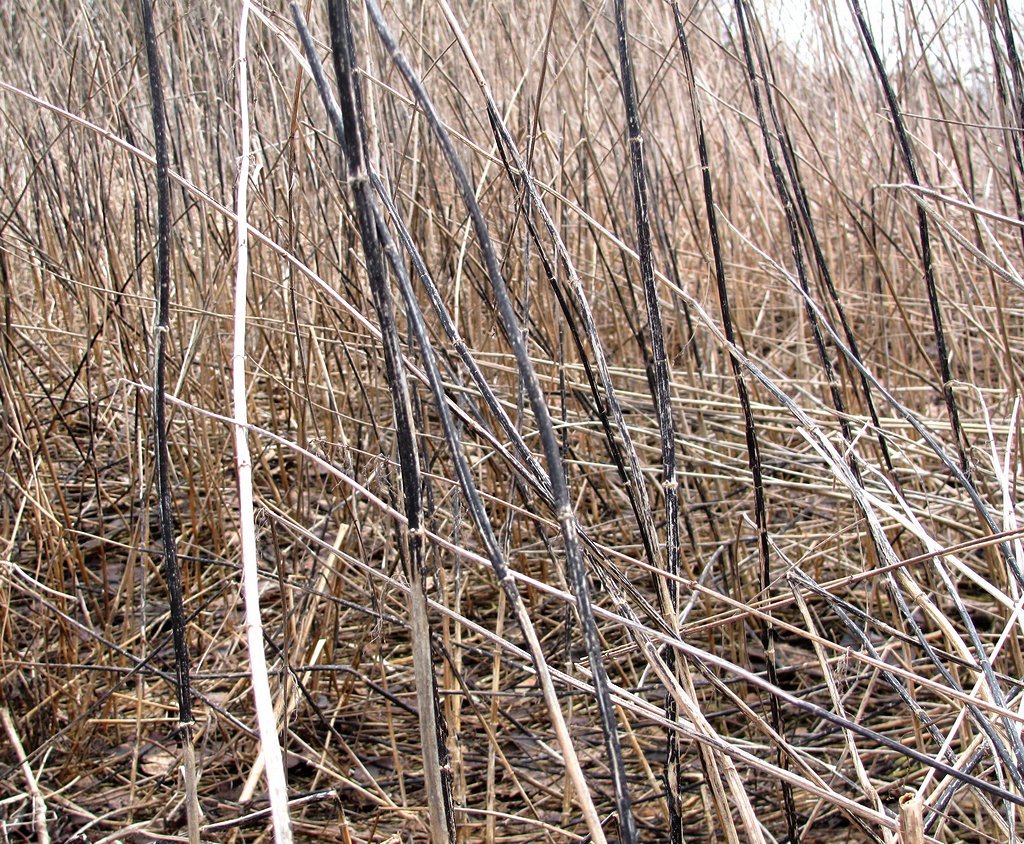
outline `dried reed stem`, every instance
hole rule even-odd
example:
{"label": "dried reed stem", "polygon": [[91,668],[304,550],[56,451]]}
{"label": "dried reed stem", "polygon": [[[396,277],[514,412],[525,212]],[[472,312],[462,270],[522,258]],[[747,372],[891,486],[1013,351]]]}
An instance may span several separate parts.
{"label": "dried reed stem", "polygon": [[238,166],[236,202],[236,268],[234,300],[232,371],[232,388],[236,465],[239,499],[239,524],[249,666],[260,740],[260,756],[265,772],[275,841],[279,844],[290,844],[293,838],[289,814],[287,781],[267,667],[260,600],[259,554],[257,548],[252,477],[252,461],[248,440],[248,397],[246,375],[246,341],[249,265],[248,202],[251,152],[249,102],[248,34],[251,5],[249,0],[243,0],[238,27],[238,87],[240,156]]}
{"label": "dried reed stem", "polygon": [[26,789],[32,802],[32,813],[38,844],[50,844],[50,835],[47,820],[47,806],[29,762],[16,727],[6,706],[0,706],[0,720],[8,737],[11,746],[14,750],[25,784]]}
{"label": "dried reed stem", "polygon": [[432,841],[436,844],[453,841],[456,833],[451,791],[451,774],[447,751],[442,738],[446,732],[436,690],[423,563],[422,488],[409,385],[404,368],[391,295],[387,281],[365,153],[365,132],[361,94],[355,75],[354,45],[347,4],[331,1],[328,8],[335,69],[340,95],[338,104],[332,98],[298,4],[293,1],[291,9],[326,108],[347,162],[347,182],[354,198],[368,275],[384,344],[386,371],[395,415],[404,505],[408,529],[400,533],[400,542],[410,584],[410,615],[420,734]]}
{"label": "dried reed stem", "polygon": [[170,308],[171,218],[167,126],[154,19],[151,0],[141,0],[153,126],[156,145],[157,239],[155,293],[156,303],[153,408],[154,443],[160,530],[164,569],[169,594],[177,677],[177,695],[179,731],[184,759],[183,769],[189,838],[191,844],[199,844],[200,807],[198,797],[198,779],[193,736],[194,721],[191,708],[190,663],[186,634],[186,624],[181,574],[177,551],[169,470],[170,461],[165,404],[166,357],[170,331]]}

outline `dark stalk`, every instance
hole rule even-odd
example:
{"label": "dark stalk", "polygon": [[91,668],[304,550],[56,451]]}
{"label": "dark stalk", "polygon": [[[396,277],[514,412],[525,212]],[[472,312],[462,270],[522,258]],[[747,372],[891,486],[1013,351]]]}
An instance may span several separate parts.
{"label": "dark stalk", "polygon": [[[795,177],[795,157],[788,137],[775,104],[773,92],[774,82],[759,33],[752,33],[748,22],[756,22],[747,2],[737,3],[745,68],[770,171],[786,224],[796,275],[806,299],[810,297],[809,275],[804,255],[799,222],[803,222],[806,230],[813,233],[813,221],[805,204],[801,200],[801,191]],[[805,301],[804,308],[820,363],[824,371],[844,440],[852,444],[852,435],[835,367],[826,351],[819,322],[815,313]],[[783,174],[772,133],[768,125],[766,113],[771,117],[775,135],[787,171]],[[859,471],[854,454],[850,452],[850,468],[859,478]],[[788,174],[792,187],[785,181]],[[758,60],[755,68],[755,52]]]}
{"label": "dark stalk", "polygon": [[508,291],[490,235],[471,183],[460,158],[424,87],[400,50],[383,17],[375,0],[366,0],[366,7],[380,40],[421,108],[442,150],[473,224],[504,331],[512,350],[538,429],[564,545],[568,578],[575,597],[593,677],[597,705],[613,780],[621,837],[628,844],[634,844],[637,839],[621,747],[601,643],[594,615],[589,583],[561,457],[558,436],[518,322],[518,317]]}
{"label": "dark stalk", "polygon": [[[926,212],[922,204],[917,204],[917,216],[922,267],[936,342],[936,354],[942,385],[942,391],[963,474],[970,482],[972,470],[967,452],[967,440],[960,421],[959,412],[954,392],[942,312],[935,280],[930,233]],[[850,0],[865,49],[884,93],[901,157],[911,183],[917,188],[922,186],[913,152],[897,100],[863,13],[860,0]]]}
{"label": "dark stalk", "polygon": [[[652,567],[660,570],[661,553],[651,505],[637,452],[615,391],[603,346],[589,302],[566,246],[542,200],[540,191],[525,159],[503,119],[482,76],[478,74],[477,79],[486,100],[489,119],[506,173],[514,185],[524,187],[530,202],[536,210],[557,254],[558,265],[564,270],[567,298],[541,243],[540,236],[532,217],[527,216],[526,221],[537,248],[552,290],[566,319],[586,374],[597,414],[602,424],[610,456],[625,485],[627,496],[636,519],[645,553]],[[449,16],[449,21],[472,67],[476,70],[475,61],[455,20]],[[582,330],[592,351],[593,363],[586,351],[577,323],[582,323]]]}
{"label": "dark stalk", "polygon": [[[678,40],[685,64],[691,112],[694,122],[701,168],[707,222],[710,234],[723,330],[730,345],[737,347],[721,245],[703,121],[697,95],[692,59],[678,2],[673,0],[673,9]],[[760,566],[759,589],[766,595],[771,581],[766,501],[757,432],[749,395],[740,364],[735,355],[729,355],[743,416],[748,461],[753,483],[755,499],[755,518]],[[798,825],[791,784],[783,780],[782,787],[785,812],[791,840],[796,840]],[[766,654],[766,660],[772,685],[778,686],[774,661],[771,655],[774,648],[774,630],[771,624],[764,624],[762,638]],[[773,695],[769,698],[774,729],[778,734],[785,735],[779,699]],[[788,761],[781,748],[777,748],[779,765],[785,767]],[[743,11],[737,0],[737,12],[745,38]]]}
{"label": "dark stalk", "polygon": [[[667,582],[655,576],[662,614],[676,630],[679,558],[679,514],[675,446],[675,426],[672,413],[670,377],[658,291],[655,283],[648,189],[648,178],[644,154],[644,145],[624,0],[615,0],[615,16],[621,92],[626,118],[634,203],[634,211],[641,279],[647,313],[648,331],[651,344],[651,376],[655,405],[658,416],[662,455],[662,485],[665,502]],[[670,734],[664,778],[668,797],[670,833],[675,841],[681,841],[680,809],[676,795],[680,780],[680,751]],[[672,721],[678,716],[674,698],[670,693],[666,697],[667,715]]]}
{"label": "dark stalk", "polygon": [[185,760],[186,801],[190,842],[199,844],[199,812],[193,732],[194,722],[191,705],[190,670],[181,570],[178,562],[169,473],[169,451],[166,412],[166,352],[169,335],[171,206],[167,126],[152,5],[151,0],[141,0],[141,6],[155,142],[157,197],[156,298],[157,305],[154,369],[153,417],[158,507],[164,571],[167,584],[177,676],[177,696],[179,729]]}
{"label": "dark stalk", "polygon": [[1024,127],[1024,70],[1018,53],[1016,49],[1016,40],[1014,33],[1013,17],[1010,12],[1008,0],[998,0],[994,4],[1003,32],[1009,66],[1014,83],[1013,105],[1018,128]]}
{"label": "dark stalk", "polygon": [[[860,346],[834,282],[833,275],[823,252],[811,211],[811,207],[803,182],[797,160],[787,128],[772,109],[780,137],[780,145],[794,191],[796,206],[813,255],[814,261],[851,352],[858,360],[862,360]],[[873,395],[867,379],[860,375],[861,391],[875,432],[880,453],[889,477],[894,484],[898,485],[887,439],[881,425]],[[850,440],[848,423],[841,415],[840,422],[845,439]],[[856,463],[850,466],[856,471]]]}
{"label": "dark stalk", "polygon": [[[748,17],[749,10],[744,0],[736,0],[735,6],[748,82],[777,196],[782,207],[797,277],[805,298],[805,310],[816,350],[827,380],[833,404],[836,409],[844,439],[851,444],[852,438],[835,371],[826,351],[816,313],[806,304],[810,299],[810,292],[794,201],[781,170],[767,122],[758,72],[755,68]],[[764,650],[768,677],[774,684],[778,685],[778,672],[775,657],[777,634],[771,623],[761,627],[761,639]],[[770,564],[767,554],[768,547],[766,518],[758,514],[757,522],[763,550],[760,591],[766,595],[770,585]],[[791,787],[782,783],[783,798],[790,842],[798,840],[798,821]],[[785,726],[779,701],[774,696],[770,699],[773,726],[779,735],[785,736]],[[775,112],[771,97],[771,90],[762,68],[761,76],[765,85],[764,97],[774,117]],[[789,757],[778,746],[777,761],[780,767],[788,768]],[[856,460],[851,449],[849,465],[855,477],[860,478]]]}
{"label": "dark stalk", "polygon": [[[622,96],[626,114],[630,162],[632,176],[637,244],[651,346],[651,363],[655,405],[658,415],[662,452],[663,490],[666,508],[666,567],[671,583],[678,573],[679,557],[678,482],[676,475],[675,429],[671,405],[671,390],[661,308],[655,283],[646,167],[644,158],[643,141],[632,60],[629,50],[627,22],[623,0],[615,0],[615,13]],[[675,615],[675,587],[659,588],[663,614],[671,621]]]}
{"label": "dark stalk", "polygon": [[422,487],[410,392],[380,241],[364,146],[364,121],[361,97],[355,70],[355,56],[351,24],[346,0],[328,0],[328,16],[335,73],[339,92],[338,102],[327,96],[329,86],[316,59],[316,50],[296,4],[291,7],[311,67],[316,63],[315,80],[344,154],[373,302],[380,326],[386,373],[394,413],[404,509],[408,529],[399,531],[399,547],[405,560],[410,584],[410,606],[420,732],[432,840],[437,844],[454,841],[456,834],[451,792],[451,777],[433,668],[423,564]]}
{"label": "dark stalk", "polygon": [[422,256],[392,197],[388,194],[379,176],[371,170],[370,179],[375,191],[385,208],[421,284],[446,336],[467,369],[489,412],[496,418],[501,429],[509,438],[522,465],[527,469],[532,484],[546,494],[546,499],[551,500],[548,478],[523,439],[522,435],[498,399],[462,337]]}
{"label": "dark stalk", "polygon": [[[556,234],[556,249],[563,258],[558,265],[565,269],[569,278],[568,286],[557,277],[556,267],[544,250],[538,228],[531,215],[523,214],[529,233],[535,245],[547,279],[564,317],[582,364],[593,402],[594,413],[601,423],[610,458],[625,486],[625,490],[640,531],[640,539],[651,568],[660,569],[661,554],[651,506],[632,439],[621,413],[589,303],[579,283],[578,275]],[[502,163],[512,184],[518,188],[522,184],[527,187],[521,203],[535,204],[542,219],[551,220],[542,204],[531,175],[523,169],[521,154],[514,146],[506,146],[514,143],[488,98],[489,116]],[[584,341],[584,334],[593,350],[602,384],[598,386],[598,377]],[[519,163],[514,168],[509,154]],[[549,235],[554,229],[552,220]],[[616,426],[613,430],[613,415]]]}
{"label": "dark stalk", "polygon": [[[1021,145],[1020,132],[1024,127],[1024,82],[1021,74],[1019,57],[1016,52],[1008,9],[1004,1],[1001,5],[996,3],[983,3],[982,7],[993,63],[993,74],[1000,103],[1004,113],[1004,142],[1010,166],[1006,169],[1018,219],[1024,221],[1024,200],[1021,193],[1021,180],[1024,176],[1024,152]],[[1002,52],[999,45],[996,19],[1001,26],[1004,36],[1007,64],[1011,67],[1010,79],[1007,79]],[[1019,237],[1024,250],[1024,227],[1020,227]]]}
{"label": "dark stalk", "polygon": [[[479,492],[474,482],[472,470],[465,455],[459,430],[454,421],[445,388],[419,304],[400,254],[380,213],[374,205],[373,210],[377,236],[397,280],[405,303],[407,316],[420,349],[440,421],[466,503],[484,545],[488,558],[528,644],[530,658],[537,672],[547,708],[563,751],[565,763],[593,841],[604,843],[603,830],[571,742],[541,643],[504,556]],[[336,130],[344,131],[338,115],[339,111],[328,86],[299,6],[292,0],[292,11],[320,92]],[[390,208],[397,216],[397,210],[391,202]]]}

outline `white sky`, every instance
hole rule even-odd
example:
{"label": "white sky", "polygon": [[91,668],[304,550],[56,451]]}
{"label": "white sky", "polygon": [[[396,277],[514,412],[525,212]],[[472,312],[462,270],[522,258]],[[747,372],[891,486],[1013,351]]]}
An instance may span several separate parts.
{"label": "white sky", "polygon": [[[890,59],[896,55],[906,33],[906,22],[912,10],[916,13],[919,25],[926,38],[938,37],[953,49],[955,44],[955,62],[964,70],[977,63],[980,48],[986,64],[991,61],[987,43],[974,40],[984,31],[980,3],[986,0],[860,0],[870,27],[882,54]],[[836,25],[851,48],[861,51],[849,0],[760,0],[767,13],[766,19],[777,25],[782,36],[796,50],[814,50],[815,33],[820,17],[811,9],[827,6],[832,12]],[[1009,0],[1008,5],[1013,19],[1017,49],[1024,52],[1024,0]],[[914,43],[912,53],[919,56],[919,47]],[[974,32],[974,38],[963,35]]]}

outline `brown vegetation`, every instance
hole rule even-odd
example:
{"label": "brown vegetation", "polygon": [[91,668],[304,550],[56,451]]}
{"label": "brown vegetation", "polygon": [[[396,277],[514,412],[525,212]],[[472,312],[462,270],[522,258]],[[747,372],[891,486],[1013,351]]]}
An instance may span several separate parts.
{"label": "brown vegetation", "polygon": [[[780,39],[759,3],[679,1],[624,4],[565,1],[432,3],[392,0],[381,13],[450,138],[494,246],[489,257],[427,112],[361,2],[350,4],[359,101],[340,145],[286,4],[252,6],[248,24],[248,275],[245,380],[265,648],[296,840],[443,841],[449,812],[459,841],[580,841],[590,834],[629,841],[898,841],[925,841],[1017,841],[1024,798],[1020,405],[1024,360],[1024,87],[1013,2],[972,0],[966,16],[940,1],[909,3],[900,46],[882,49],[880,75],[845,4],[813,3],[801,51]],[[152,422],[157,210],[151,99],[137,3],[0,4],[0,293],[2,297],[0,578],[0,841],[187,841],[171,609],[162,564]],[[161,0],[155,7],[171,169],[170,303],[167,372],[169,476],[184,592],[203,841],[268,841],[273,834],[252,694],[232,402],[237,180],[243,139],[237,86],[239,4]],[[324,3],[301,4],[333,94],[346,103]],[[440,758],[452,777],[424,775],[434,705]],[[370,181],[352,180],[353,125],[364,137]],[[410,299],[384,260],[389,235],[412,287]],[[628,65],[635,80],[635,111],[619,83]]]}

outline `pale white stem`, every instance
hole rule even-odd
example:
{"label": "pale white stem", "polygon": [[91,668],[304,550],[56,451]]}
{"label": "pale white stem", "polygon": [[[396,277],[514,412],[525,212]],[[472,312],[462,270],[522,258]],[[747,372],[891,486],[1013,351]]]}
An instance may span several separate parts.
{"label": "pale white stem", "polygon": [[287,784],[267,668],[259,599],[259,582],[252,482],[252,463],[248,443],[247,395],[245,371],[245,347],[249,261],[247,210],[247,191],[250,174],[250,140],[247,56],[247,35],[250,10],[250,0],[242,0],[239,27],[238,89],[239,93],[240,155],[237,183],[236,224],[237,261],[232,366],[233,414],[239,494],[239,512],[243,582],[247,637],[253,695],[270,802],[272,823],[276,844],[292,844],[292,835],[288,807]]}
{"label": "pale white stem", "polygon": [[39,844],[50,844],[50,838],[46,820],[47,807],[32,770],[15,726],[9,712],[6,707],[0,707],[0,718],[16,756],[28,791],[32,801],[33,809],[33,818]]}

